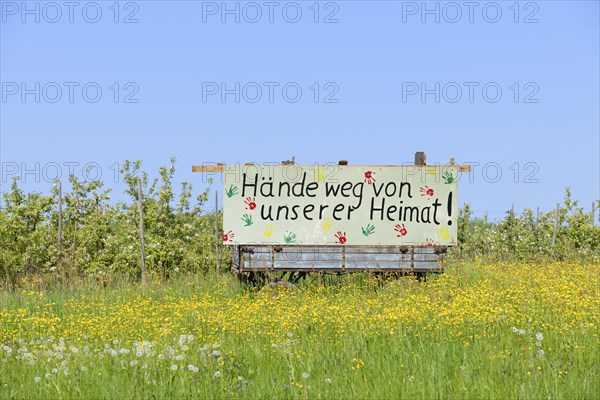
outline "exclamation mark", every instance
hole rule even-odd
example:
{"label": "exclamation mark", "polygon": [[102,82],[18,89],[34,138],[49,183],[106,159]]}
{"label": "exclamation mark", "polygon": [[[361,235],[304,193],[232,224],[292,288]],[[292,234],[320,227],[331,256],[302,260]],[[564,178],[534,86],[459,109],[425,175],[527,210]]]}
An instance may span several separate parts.
{"label": "exclamation mark", "polygon": [[[448,196],[447,207],[448,217],[451,218],[452,214],[452,191],[451,191]],[[448,225],[452,225],[452,221],[450,218],[448,221]]]}

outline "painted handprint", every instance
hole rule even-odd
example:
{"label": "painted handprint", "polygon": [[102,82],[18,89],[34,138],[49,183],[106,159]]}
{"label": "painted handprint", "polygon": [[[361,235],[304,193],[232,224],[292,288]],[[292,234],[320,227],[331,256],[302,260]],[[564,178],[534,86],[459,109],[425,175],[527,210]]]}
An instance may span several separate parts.
{"label": "painted handprint", "polygon": [[366,184],[371,184],[376,181],[374,177],[372,176],[376,173],[374,172],[369,170],[364,173],[364,177],[365,177],[363,182],[368,183]]}
{"label": "painted handprint", "polygon": [[451,184],[455,182],[455,179],[453,175],[448,171],[447,171],[442,174],[442,178],[444,179],[444,183],[447,184]]}
{"label": "painted handprint", "polygon": [[434,166],[427,166],[426,169],[426,173],[427,175],[435,177],[437,174],[438,168]]}
{"label": "painted handprint", "polygon": [[246,209],[253,210],[255,209],[257,205],[256,204],[255,202],[256,198],[254,197],[245,197],[247,198],[243,202],[247,205]]}
{"label": "painted handprint", "polygon": [[320,166],[316,168],[315,174],[316,172],[316,181],[319,182],[324,182],[325,180],[325,172],[323,167]]}
{"label": "painted handprint", "polygon": [[266,224],[265,229],[263,232],[264,233],[264,237],[266,237],[268,238],[272,236],[273,230],[274,228],[272,224]]}
{"label": "painted handprint", "polygon": [[443,240],[448,240],[450,237],[449,231],[447,227],[440,227],[437,232],[439,233]]}
{"label": "painted handprint", "polygon": [[427,238],[425,242],[424,241],[423,245],[428,247],[432,247],[434,243],[433,239],[429,238]]}
{"label": "painted handprint", "polygon": [[364,236],[368,236],[374,233],[375,229],[375,226],[374,226],[370,224],[369,223],[366,227],[362,227],[362,232]]}
{"label": "painted handprint", "polygon": [[400,225],[401,224],[396,224],[394,228],[394,230],[398,232],[397,237],[399,237],[407,235],[407,229],[406,229],[404,224]]}
{"label": "painted handprint", "polygon": [[433,189],[428,187],[429,186],[425,186],[420,188],[421,196],[427,196],[429,200],[434,194],[434,190]]}
{"label": "painted handprint", "polygon": [[323,219],[321,225],[320,225],[322,230],[325,231],[329,231],[333,223],[333,221],[331,218],[327,217]]}
{"label": "painted handprint", "polygon": [[233,242],[234,234],[230,229],[227,233],[223,232],[222,235],[222,241],[225,242]]}
{"label": "painted handprint", "polygon": [[345,244],[347,240],[346,236],[346,232],[343,232],[339,231],[334,235],[338,241],[339,244]]}
{"label": "painted handprint", "polygon": [[253,225],[252,216],[248,214],[244,214],[241,219],[245,224],[244,226],[249,226]]}
{"label": "painted handprint", "polygon": [[233,197],[234,195],[238,193],[238,189],[237,186],[232,185],[226,190],[226,194],[228,197],[229,198]]}
{"label": "painted handprint", "polygon": [[290,244],[295,243],[296,239],[296,234],[291,232],[286,235],[284,235],[284,241],[286,244]]}

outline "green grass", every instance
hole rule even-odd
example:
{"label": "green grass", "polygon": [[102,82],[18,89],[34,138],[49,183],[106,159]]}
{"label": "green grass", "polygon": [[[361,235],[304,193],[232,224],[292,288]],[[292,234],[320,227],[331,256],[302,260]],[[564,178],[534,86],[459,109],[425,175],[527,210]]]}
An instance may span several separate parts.
{"label": "green grass", "polygon": [[28,281],[18,293],[5,292],[0,295],[0,398],[285,398],[496,399],[515,398],[599,399],[598,266],[570,265],[472,265],[450,268],[448,273],[421,284],[408,277],[383,284],[361,276],[342,279],[331,285],[304,284],[298,291],[260,291],[244,289],[231,275],[186,276],[168,283],[166,287],[152,283],[145,287],[115,282],[106,288],[91,281],[74,288],[37,291],[40,286]]}

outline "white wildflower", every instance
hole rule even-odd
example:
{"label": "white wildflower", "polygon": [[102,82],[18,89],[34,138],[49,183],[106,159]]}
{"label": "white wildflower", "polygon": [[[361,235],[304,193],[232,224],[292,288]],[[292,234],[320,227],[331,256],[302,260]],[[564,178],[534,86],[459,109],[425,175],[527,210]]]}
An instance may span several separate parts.
{"label": "white wildflower", "polygon": [[304,379],[308,379],[310,375],[309,374],[308,372],[304,372],[303,374],[302,372],[302,378]]}
{"label": "white wildflower", "polygon": [[536,354],[538,358],[543,358],[545,353],[544,354],[544,350],[540,349],[539,349]]}
{"label": "white wildflower", "polygon": [[544,338],[542,333],[541,332],[537,332],[539,333],[536,333],[536,340],[538,341],[542,341],[543,339]]}
{"label": "white wildflower", "polygon": [[172,365],[171,366],[171,370],[176,371],[178,368],[178,366],[174,364]]}
{"label": "white wildflower", "polygon": [[41,377],[37,376],[37,378],[36,376],[34,380],[37,384],[38,383],[41,381]]}
{"label": "white wildflower", "polygon": [[216,378],[217,378],[221,377],[221,373],[220,371],[216,371],[213,376]]}

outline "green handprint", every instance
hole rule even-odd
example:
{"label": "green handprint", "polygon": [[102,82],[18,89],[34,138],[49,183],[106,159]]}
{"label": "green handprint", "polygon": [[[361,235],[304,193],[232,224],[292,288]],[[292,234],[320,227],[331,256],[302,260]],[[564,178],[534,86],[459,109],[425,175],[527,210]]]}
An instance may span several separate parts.
{"label": "green handprint", "polygon": [[296,234],[291,232],[287,235],[284,235],[284,242],[287,244],[295,243],[296,239]]}
{"label": "green handprint", "polygon": [[375,226],[374,226],[370,224],[369,223],[366,227],[362,227],[362,232],[364,236],[368,236],[374,233],[375,229]]}
{"label": "green handprint", "polygon": [[455,178],[454,177],[449,171],[447,171],[442,174],[442,178],[444,179],[445,184],[451,184],[455,182]]}
{"label": "green handprint", "polygon": [[237,186],[231,185],[226,191],[226,195],[230,198],[234,196],[234,195],[238,193],[238,189]]}
{"label": "green handprint", "polygon": [[251,226],[253,224],[252,217],[252,216],[248,214],[244,214],[241,220],[245,222],[245,225],[243,226]]}

